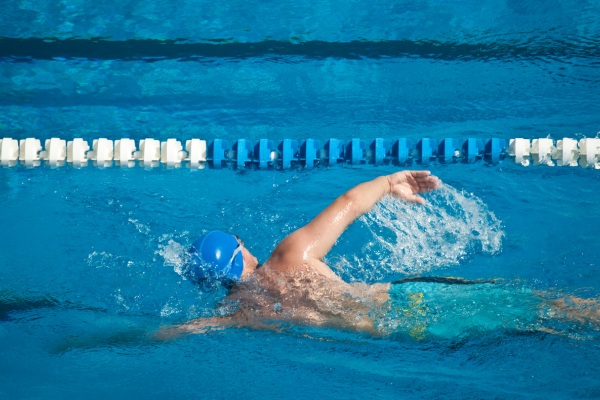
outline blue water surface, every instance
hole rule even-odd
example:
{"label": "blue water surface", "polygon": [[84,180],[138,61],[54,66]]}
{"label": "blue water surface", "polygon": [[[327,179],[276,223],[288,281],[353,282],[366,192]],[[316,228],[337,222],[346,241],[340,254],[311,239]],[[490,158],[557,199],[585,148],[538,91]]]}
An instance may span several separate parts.
{"label": "blue water surface", "polygon": [[[600,34],[598,1],[523,1],[271,2],[105,2],[99,5],[81,1],[38,2],[10,0],[0,15],[0,137],[22,138],[166,138],[282,139],[466,137],[593,137],[599,129],[600,71],[597,44]],[[225,330],[164,343],[149,339],[157,328],[210,314],[219,294],[206,295],[179,274],[187,247],[203,230],[224,229],[236,232],[262,261],[278,241],[307,222],[336,197],[356,183],[398,170],[396,166],[343,167],[310,170],[268,171],[64,168],[0,169],[0,398],[291,398],[539,398],[600,398],[600,356],[597,324],[559,324],[561,334],[503,331],[447,339],[399,337],[375,338],[352,333],[298,327],[282,333],[247,330]],[[599,297],[600,175],[592,169],[517,166],[507,159],[496,165],[432,164],[427,167],[448,185],[440,194],[428,194],[431,210],[448,213],[422,233],[439,245],[403,256],[404,264],[389,262],[400,245],[408,248],[420,237],[408,231],[395,249],[377,248],[378,220],[372,214],[352,225],[326,260],[348,281],[390,280],[422,275],[494,278],[560,296]],[[476,219],[450,215],[456,203],[473,211]],[[482,237],[499,238],[499,246],[487,248]],[[409,217],[424,211],[408,208]]]}

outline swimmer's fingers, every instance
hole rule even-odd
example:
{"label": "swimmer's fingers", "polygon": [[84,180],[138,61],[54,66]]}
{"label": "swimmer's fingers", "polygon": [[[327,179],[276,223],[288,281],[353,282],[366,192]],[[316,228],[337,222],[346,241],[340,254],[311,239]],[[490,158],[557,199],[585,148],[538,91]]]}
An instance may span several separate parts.
{"label": "swimmer's fingers", "polygon": [[404,182],[406,183],[398,184],[393,186],[391,192],[392,195],[398,198],[406,201],[413,202],[421,204],[426,204],[425,200],[421,197],[415,194],[416,191],[413,188],[408,182]]}
{"label": "swimmer's fingers", "polygon": [[423,205],[427,203],[426,202],[421,196],[414,195],[412,195],[404,198],[406,201],[413,202]]}
{"label": "swimmer's fingers", "polygon": [[417,195],[417,193],[424,193],[436,189],[440,183],[440,180],[436,177],[431,175],[429,171],[402,171],[389,176],[390,186],[390,191],[392,195],[403,200],[420,204],[425,204],[426,202],[423,198]]}
{"label": "swimmer's fingers", "polygon": [[421,193],[434,190],[439,186],[440,180],[435,176],[431,175],[430,171],[422,170],[420,171],[400,171],[389,176],[389,181],[392,192],[394,186],[405,183],[409,184],[414,193]]}
{"label": "swimmer's fingers", "polygon": [[441,182],[435,175],[431,175],[430,171],[407,171],[407,176],[406,174],[407,181],[411,186],[414,192],[418,193],[422,193],[437,189]]}

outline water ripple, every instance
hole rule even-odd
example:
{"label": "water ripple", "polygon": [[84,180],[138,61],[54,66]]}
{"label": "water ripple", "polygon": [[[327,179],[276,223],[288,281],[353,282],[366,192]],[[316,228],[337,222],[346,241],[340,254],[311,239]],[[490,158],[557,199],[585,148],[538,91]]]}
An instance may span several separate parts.
{"label": "water ripple", "polygon": [[354,40],[341,42],[317,40],[304,41],[268,40],[256,42],[242,42],[223,39],[218,41],[192,42],[186,39],[169,40],[137,39],[119,41],[96,38],[87,39],[19,38],[0,37],[0,57],[16,62],[30,62],[34,60],[117,60],[153,62],[172,59],[183,61],[241,60],[251,58],[260,58],[267,62],[287,62],[288,57],[294,63],[302,59],[312,60],[329,58],[346,59],[420,58],[451,61],[494,60],[514,61],[550,58],[564,60],[575,58],[595,60],[600,56],[600,49],[596,44],[600,38],[598,35],[586,37],[572,35],[555,38],[525,34],[517,38],[496,37],[489,41],[472,40],[465,42],[453,40],[420,39],[382,40]]}

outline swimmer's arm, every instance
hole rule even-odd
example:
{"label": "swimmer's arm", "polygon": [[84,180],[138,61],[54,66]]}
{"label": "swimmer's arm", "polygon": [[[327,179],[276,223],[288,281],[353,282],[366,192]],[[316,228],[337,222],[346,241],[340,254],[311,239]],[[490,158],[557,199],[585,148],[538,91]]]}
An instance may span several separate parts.
{"label": "swimmer's arm", "polygon": [[[383,176],[357,185],[338,198],[307,225],[294,232],[282,241],[273,253],[272,257],[288,258],[291,254],[294,259],[301,258],[303,262],[319,262],[329,251],[348,226],[354,222],[357,218],[371,210],[382,197],[389,194],[406,201],[424,204],[425,200],[417,194],[435,190],[439,183],[439,179],[431,175],[429,171],[401,171],[391,175]],[[291,259],[288,265],[299,265]]]}
{"label": "swimmer's arm", "polygon": [[185,323],[176,325],[161,327],[155,335],[155,338],[159,340],[164,340],[175,339],[182,336],[192,334],[203,334],[236,326],[235,322],[231,316],[226,316],[222,317],[199,318],[189,321]]}
{"label": "swimmer's arm", "polygon": [[278,331],[282,329],[278,325],[266,323],[256,319],[250,319],[243,313],[238,312],[231,315],[195,319],[182,324],[174,325],[160,328],[153,337],[158,340],[165,340],[176,339],[182,336],[194,334],[205,334],[230,328],[249,328],[263,330],[274,330]]}

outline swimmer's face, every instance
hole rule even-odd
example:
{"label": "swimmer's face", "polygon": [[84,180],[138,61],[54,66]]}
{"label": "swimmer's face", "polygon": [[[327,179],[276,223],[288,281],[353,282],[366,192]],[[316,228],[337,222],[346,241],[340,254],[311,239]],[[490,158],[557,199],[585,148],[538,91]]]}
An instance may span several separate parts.
{"label": "swimmer's face", "polygon": [[257,258],[250,253],[244,246],[242,249],[242,251],[244,262],[244,268],[242,273],[242,277],[244,277],[255,271],[259,263],[258,262]]}
{"label": "swimmer's face", "polygon": [[259,265],[257,258],[251,254],[249,250],[245,247],[244,242],[239,239],[237,239],[241,247],[241,251],[243,256],[244,266],[242,273],[242,279],[247,277],[253,272],[257,269],[258,263]]}

